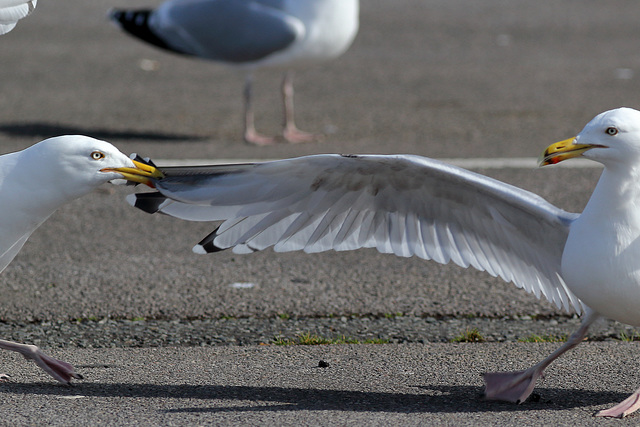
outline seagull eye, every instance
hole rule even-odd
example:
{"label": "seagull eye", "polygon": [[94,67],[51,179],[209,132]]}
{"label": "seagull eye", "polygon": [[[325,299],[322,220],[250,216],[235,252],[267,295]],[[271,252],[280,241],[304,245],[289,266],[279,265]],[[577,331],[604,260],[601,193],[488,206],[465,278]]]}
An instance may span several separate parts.
{"label": "seagull eye", "polygon": [[104,153],[103,153],[99,151],[95,151],[91,153],[91,158],[94,160],[99,160],[104,158],[105,157]]}
{"label": "seagull eye", "polygon": [[618,133],[618,129],[614,127],[608,127],[605,131],[607,135],[613,136],[617,134]]}

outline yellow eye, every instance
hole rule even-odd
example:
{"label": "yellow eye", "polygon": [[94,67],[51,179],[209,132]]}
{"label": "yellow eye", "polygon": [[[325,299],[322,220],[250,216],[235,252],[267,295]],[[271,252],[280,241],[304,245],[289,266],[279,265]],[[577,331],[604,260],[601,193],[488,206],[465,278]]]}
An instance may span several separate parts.
{"label": "yellow eye", "polygon": [[94,160],[99,160],[104,158],[105,156],[102,152],[98,151],[95,151],[91,153],[91,158]]}

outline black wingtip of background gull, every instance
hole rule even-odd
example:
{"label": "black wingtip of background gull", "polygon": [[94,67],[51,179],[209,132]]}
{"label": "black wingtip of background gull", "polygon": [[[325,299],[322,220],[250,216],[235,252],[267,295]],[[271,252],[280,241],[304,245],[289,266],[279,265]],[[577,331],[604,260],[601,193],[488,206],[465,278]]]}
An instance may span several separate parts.
{"label": "black wingtip of background gull", "polygon": [[109,17],[114,21],[120,25],[122,29],[136,38],[160,48],[176,53],[183,54],[187,53],[175,49],[169,45],[162,39],[155,34],[148,26],[148,20],[150,15],[153,11],[148,9],[134,10],[126,10],[112,9],[109,13]]}

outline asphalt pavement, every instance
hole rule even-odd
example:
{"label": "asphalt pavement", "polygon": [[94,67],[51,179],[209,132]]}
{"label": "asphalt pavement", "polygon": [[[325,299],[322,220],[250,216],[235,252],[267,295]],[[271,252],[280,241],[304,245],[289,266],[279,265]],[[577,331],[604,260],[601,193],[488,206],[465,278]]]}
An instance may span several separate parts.
{"label": "asphalt pavement", "polygon": [[464,425],[529,426],[552,425],[637,425],[637,419],[607,420],[591,417],[596,412],[625,398],[629,381],[640,381],[636,367],[637,345],[627,343],[587,343],[552,366],[531,400],[521,405],[483,401],[481,373],[496,369],[526,367],[553,350],[554,344],[523,345],[508,343],[498,344],[348,345],[289,347],[263,346],[242,347],[111,349],[79,349],[55,351],[55,355],[74,363],[85,375],[85,380],[72,387],[51,383],[16,355],[3,356],[3,368],[9,368],[19,380],[2,385],[0,404],[4,425],[298,425],[385,426]]}
{"label": "asphalt pavement", "polygon": [[[573,316],[482,272],[379,254],[372,250],[311,255],[267,251],[244,257],[225,252],[209,256],[196,256],[189,249],[213,228],[211,224],[187,223],[134,210],[122,200],[133,188],[107,186],[61,209],[35,233],[12,264],[0,276],[0,320],[5,338],[29,340],[77,366],[87,379],[72,388],[60,386],[13,354],[2,354],[1,371],[12,373],[12,382],[0,385],[0,413],[14,425],[54,424],[187,425],[199,424],[444,425],[608,424],[591,414],[623,398],[638,386],[636,343],[610,339],[625,326],[609,323],[594,332],[592,339],[554,365],[537,392],[537,401],[518,406],[482,401],[480,371],[520,369],[550,353],[557,343],[517,343],[530,330],[537,334],[549,329],[549,323],[574,326]],[[128,38],[105,20],[108,8],[158,5],[159,0],[40,2],[35,12],[0,40],[0,153],[21,149],[49,136],[78,133],[109,140],[123,152],[164,159],[269,159],[317,153],[408,153],[440,158],[483,158],[536,157],[548,144],[572,136],[597,113],[624,105],[640,108],[640,58],[638,52],[640,4],[626,1],[554,1],[362,0],[361,30],[352,48],[339,60],[296,72],[296,103],[300,129],[327,134],[321,143],[256,147],[242,143],[242,72],[211,63],[173,56]],[[598,179],[599,169],[501,168],[478,171],[536,192],[564,209],[580,212]],[[256,73],[256,126],[265,133],[277,133],[281,120],[279,97],[280,69]],[[310,330],[390,341],[379,345],[275,346],[270,337],[275,330],[293,334]],[[472,325],[494,343],[443,344]],[[255,330],[274,320],[281,323],[259,336]],[[113,349],[100,334],[87,329],[113,333]],[[201,332],[204,321],[224,331]],[[380,327],[362,326],[362,318]],[[318,368],[321,359],[330,367]]]}

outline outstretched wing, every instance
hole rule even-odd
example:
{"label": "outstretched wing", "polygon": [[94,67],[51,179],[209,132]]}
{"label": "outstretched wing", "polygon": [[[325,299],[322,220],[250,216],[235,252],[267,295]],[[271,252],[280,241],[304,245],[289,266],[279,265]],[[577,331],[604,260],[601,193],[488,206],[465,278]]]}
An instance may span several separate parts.
{"label": "outstretched wing", "polygon": [[481,175],[434,160],[417,156],[361,156],[317,155],[263,163],[181,168],[161,168],[167,176],[155,184],[159,192],[132,195],[131,203],[148,212],[160,212],[182,219],[194,221],[223,221],[221,225],[194,248],[195,252],[209,252],[229,248],[240,253],[259,250],[272,246],[277,251],[303,250],[310,253],[331,250],[348,250],[373,247],[382,252],[408,257],[413,255],[443,263],[453,262],[463,267],[471,266],[512,282],[537,296],[543,295],[559,307],[581,311],[581,303],[566,287],[560,275],[560,263],[570,224],[578,216],[557,208],[535,194]]}

